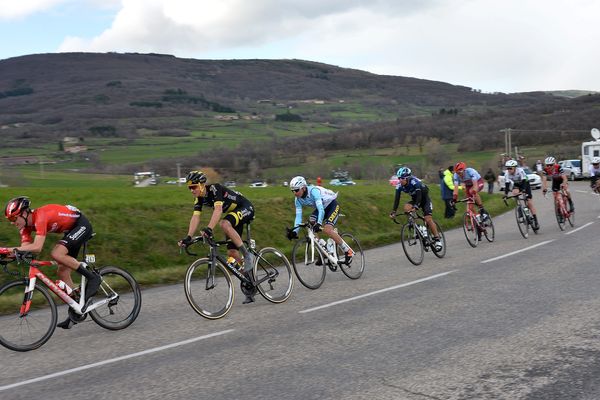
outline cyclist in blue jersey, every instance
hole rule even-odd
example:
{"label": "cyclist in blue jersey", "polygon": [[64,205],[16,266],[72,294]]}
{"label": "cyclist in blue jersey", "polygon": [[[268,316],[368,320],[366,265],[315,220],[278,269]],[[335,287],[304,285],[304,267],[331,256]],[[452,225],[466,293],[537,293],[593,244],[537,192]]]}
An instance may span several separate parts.
{"label": "cyclist in blue jersey", "polygon": [[479,208],[479,212],[483,221],[489,215],[483,206],[479,193],[484,187],[484,180],[478,172],[472,168],[467,168],[465,162],[457,162],[454,168],[454,182],[455,186],[453,194],[453,200],[456,201],[458,197],[458,189],[459,185],[464,184],[467,197],[472,197]]}
{"label": "cyclist in blue jersey", "polygon": [[[309,217],[309,222],[314,233],[322,231],[331,238],[345,253],[345,263],[349,265],[355,252],[350,247],[337,232],[334,228],[338,218],[340,210],[339,204],[337,202],[337,193],[320,186],[308,185],[304,177],[297,176],[291,179],[289,186],[295,197],[295,201],[296,215],[294,225],[296,227],[302,223],[302,208],[305,206],[316,208]],[[289,231],[288,236],[290,240],[298,238],[298,228]]]}
{"label": "cyclist in blue jersey", "polygon": [[443,246],[439,236],[439,233],[432,217],[432,212],[433,206],[428,193],[428,187],[419,179],[412,175],[411,169],[407,167],[401,167],[397,172],[397,177],[399,178],[399,182],[396,188],[393,208],[390,214],[390,218],[395,218],[401,195],[402,192],[409,194],[412,199],[404,205],[403,209],[405,213],[421,208],[423,210],[424,218],[433,236],[435,246],[437,251],[441,250]]}

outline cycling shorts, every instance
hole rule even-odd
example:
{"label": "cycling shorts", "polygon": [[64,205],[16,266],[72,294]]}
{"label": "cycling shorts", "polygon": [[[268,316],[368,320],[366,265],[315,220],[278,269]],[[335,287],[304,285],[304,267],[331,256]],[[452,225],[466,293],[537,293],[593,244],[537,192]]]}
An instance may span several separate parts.
{"label": "cycling shorts", "polygon": [[[340,206],[334,198],[324,210],[323,225],[328,224],[334,226],[336,223],[339,216]],[[312,224],[316,223],[318,218],[318,209],[315,209],[312,213],[309,218],[309,222]]]}
{"label": "cycling shorts", "polygon": [[517,184],[517,183],[514,184],[514,188],[517,189],[518,189],[522,192],[526,193],[527,197],[527,199],[532,199],[532,195],[531,188],[529,181],[524,181]]}
{"label": "cycling shorts", "polygon": [[560,187],[563,182],[563,181],[562,177],[554,178],[553,176],[552,181],[552,191],[554,192],[558,192],[562,189]]}
{"label": "cycling shorts", "polygon": [[482,191],[484,187],[485,183],[483,178],[481,178],[474,183],[473,180],[468,180],[464,181],[465,187],[466,196],[468,197],[472,197],[473,196],[478,192]]}
{"label": "cycling shorts", "polygon": [[413,201],[407,202],[413,206],[416,206],[422,210],[424,215],[428,216],[432,215],[433,206],[431,200],[428,195],[423,195],[420,204],[416,204]]}
{"label": "cycling shorts", "polygon": [[[240,236],[242,239],[244,226],[248,224],[254,219],[254,213],[253,204],[249,203],[243,203],[237,206],[235,210],[227,213],[223,219],[229,221],[232,226],[235,230]],[[230,238],[227,238],[227,249],[237,249],[237,246],[232,242]]]}
{"label": "cycling shorts", "polygon": [[74,226],[69,231],[65,232],[64,237],[57,243],[66,247],[68,251],[68,255],[76,259],[83,244],[91,238],[93,233],[92,227],[88,219],[81,213]]}

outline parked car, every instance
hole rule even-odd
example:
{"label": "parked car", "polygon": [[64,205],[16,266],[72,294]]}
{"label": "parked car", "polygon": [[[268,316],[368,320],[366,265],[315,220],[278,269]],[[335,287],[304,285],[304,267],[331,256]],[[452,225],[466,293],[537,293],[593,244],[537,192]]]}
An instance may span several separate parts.
{"label": "parked car", "polygon": [[[524,167],[524,171],[526,174],[528,178],[530,183],[531,189],[540,189],[542,185],[542,181],[540,176],[532,171],[529,167]],[[504,174],[502,174],[498,176],[498,182],[499,188],[500,190],[504,190],[505,184]]]}
{"label": "parked car", "polygon": [[236,182],[231,180],[230,181],[226,181],[224,182],[224,186],[228,187],[229,188],[237,187],[236,186]]}
{"label": "parked car", "polygon": [[329,183],[330,185],[335,186],[349,186],[356,185],[356,183],[350,179],[332,179]]}
{"label": "parked car", "polygon": [[255,181],[250,184],[249,187],[254,188],[263,188],[268,186],[266,182],[262,181]]}
{"label": "parked car", "polygon": [[570,181],[576,180],[583,179],[583,176],[581,168],[581,160],[577,159],[573,159],[569,160],[563,160],[558,162],[563,169],[564,172],[567,176]]}

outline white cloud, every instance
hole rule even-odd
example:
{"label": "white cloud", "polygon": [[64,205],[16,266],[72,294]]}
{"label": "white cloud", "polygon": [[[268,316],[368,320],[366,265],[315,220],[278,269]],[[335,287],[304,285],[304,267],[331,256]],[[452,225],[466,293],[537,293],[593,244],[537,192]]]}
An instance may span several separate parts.
{"label": "white cloud", "polygon": [[68,2],[70,0],[0,0],[0,19],[5,19],[7,20],[23,18],[29,15],[45,11],[50,9],[62,3]]}
{"label": "white cloud", "polygon": [[94,38],[68,37],[61,45],[58,51],[100,51],[156,52],[196,58],[218,54],[225,58],[239,58],[238,53],[253,58],[302,58],[382,73],[431,79],[469,86],[487,91],[516,91],[576,88],[600,90],[600,78],[594,70],[600,63],[600,53],[594,51],[596,38],[600,37],[600,25],[593,20],[600,12],[600,3],[592,0],[556,0],[550,3],[544,0],[455,0],[451,1],[433,0],[302,0],[122,0],[121,7],[110,28]]}

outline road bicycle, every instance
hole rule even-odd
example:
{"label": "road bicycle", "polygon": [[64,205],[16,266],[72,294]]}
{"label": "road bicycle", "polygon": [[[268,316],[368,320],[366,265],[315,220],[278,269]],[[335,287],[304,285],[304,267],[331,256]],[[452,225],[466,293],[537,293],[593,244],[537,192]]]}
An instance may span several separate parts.
{"label": "road bicycle", "polygon": [[441,248],[436,247],[433,235],[423,216],[415,211],[406,212],[407,218],[407,222],[403,224],[394,218],[393,221],[397,224],[402,225],[401,230],[401,241],[403,249],[409,261],[415,265],[420,265],[424,258],[424,253],[430,249],[438,258],[443,258],[446,253],[446,246],[445,237],[443,231],[438,223],[434,221],[437,229],[440,242],[442,243]]}
{"label": "road bicycle", "polygon": [[[214,237],[197,236],[192,238],[191,244],[202,242],[209,246],[209,253],[207,257],[198,259],[189,266],[186,273],[184,284],[186,298],[193,310],[203,317],[213,320],[224,317],[232,307],[235,296],[231,275],[232,274],[240,280],[241,290],[246,295],[254,295],[257,291],[268,301],[274,303],[282,303],[290,297],[293,287],[293,279],[292,268],[286,256],[278,250],[272,247],[266,247],[258,250],[255,242],[250,236],[250,225],[247,225],[247,238],[245,242],[249,250],[254,256],[255,261],[251,273],[245,276],[243,269],[232,257],[229,263],[217,249],[228,241],[215,241]],[[197,256],[189,251],[189,246],[185,246],[185,250],[188,255]]]}
{"label": "road bicycle", "polygon": [[574,226],[575,218],[574,213],[570,212],[567,206],[568,202],[568,197],[564,188],[561,188],[560,191],[553,192],[555,209],[555,214],[558,225],[561,231],[565,231],[567,221],[572,228]]}
{"label": "road bicycle", "polygon": [[530,226],[533,231],[536,235],[538,229],[535,228],[535,224],[533,216],[528,206],[527,195],[525,192],[520,192],[517,194],[508,195],[503,197],[503,200],[506,206],[508,206],[508,199],[514,198],[517,205],[515,209],[515,215],[518,228],[521,234],[524,238],[528,238]]}
{"label": "road bicycle", "polygon": [[289,227],[287,232],[300,228],[304,230],[305,235],[295,242],[292,251],[292,264],[296,275],[299,281],[306,287],[310,289],[316,289],[320,287],[325,279],[327,267],[332,272],[337,271],[339,266],[344,275],[351,279],[356,279],[360,278],[364,271],[365,265],[365,257],[361,246],[358,240],[350,233],[347,232],[339,234],[342,238],[350,247],[354,251],[354,255],[349,263],[345,263],[345,252],[330,238],[326,241],[320,238],[312,231],[310,223],[303,223],[291,229]]}
{"label": "road bicycle", "polygon": [[[72,289],[67,287],[61,280],[56,283],[46,276],[39,268],[58,265],[55,261],[34,260],[32,252],[17,252],[7,248],[0,248],[0,264],[6,273],[20,278],[0,286],[0,344],[12,350],[24,352],[37,349],[49,340],[56,328],[58,315],[56,302],[48,289],[69,306],[68,315],[75,322],[82,322],[89,314],[93,321],[105,329],[118,330],[126,328],[136,320],[141,308],[141,290],[133,276],[121,268],[114,266],[95,267],[95,255],[86,253],[84,244],[84,257],[89,267],[101,275],[102,281],[97,293],[92,297],[92,301],[85,303],[86,278],[82,276],[80,287]],[[21,267],[21,271],[9,271],[8,264],[15,262]],[[28,266],[28,271],[25,275],[23,266]]]}
{"label": "road bicycle", "polygon": [[475,248],[482,239],[482,234],[486,238],[488,242],[493,242],[495,237],[495,231],[493,222],[491,217],[488,213],[483,221],[481,219],[481,215],[474,211],[475,202],[473,197],[468,197],[457,201],[458,202],[466,202],[467,206],[466,211],[463,215],[463,230],[468,243],[471,247]]}

